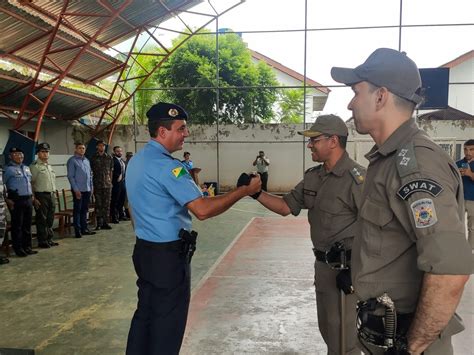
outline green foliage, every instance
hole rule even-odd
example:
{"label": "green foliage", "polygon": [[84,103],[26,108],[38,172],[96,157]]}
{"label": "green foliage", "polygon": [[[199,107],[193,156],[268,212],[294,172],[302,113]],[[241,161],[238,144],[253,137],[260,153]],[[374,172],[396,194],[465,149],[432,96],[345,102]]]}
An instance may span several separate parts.
{"label": "green foliage", "polygon": [[[257,87],[261,86],[276,86],[277,82],[271,68],[263,63],[253,64],[250,52],[240,37],[232,32],[219,36],[219,102],[219,110],[221,122],[228,123],[257,122],[271,120],[274,114],[272,107],[277,98],[275,89]],[[216,123],[217,111],[217,92],[216,39],[215,35],[204,35],[200,34],[193,37],[176,50],[153,77],[159,87],[177,88],[190,87],[205,87],[205,89],[180,89],[161,92],[158,96],[181,105],[190,113],[193,122],[208,124]],[[180,35],[172,45],[176,45],[184,39]],[[231,88],[244,86],[249,88]]]}
{"label": "green foliage", "polygon": [[287,89],[285,90],[280,90],[279,92],[278,105],[279,103],[278,119],[280,123],[302,123],[305,104],[304,95],[304,89]]}

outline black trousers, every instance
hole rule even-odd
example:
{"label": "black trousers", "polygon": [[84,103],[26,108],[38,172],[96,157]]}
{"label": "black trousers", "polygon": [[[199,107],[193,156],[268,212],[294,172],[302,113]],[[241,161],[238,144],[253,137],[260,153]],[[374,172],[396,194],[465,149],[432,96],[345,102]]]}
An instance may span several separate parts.
{"label": "black trousers", "polygon": [[55,205],[55,201],[52,193],[35,192],[35,198],[41,203],[37,209],[35,206],[36,225],[37,231],[38,243],[45,243],[52,240],[54,234],[52,229],[54,220]]}
{"label": "black trousers", "polygon": [[138,277],[137,283],[138,289],[138,304],[132,320],[128,338],[126,355],[166,355],[178,354],[182,343],[186,324],[190,298],[190,267],[181,253],[181,241],[166,243],[152,243],[137,238],[133,254],[133,261],[136,273]]}
{"label": "black trousers", "polygon": [[262,184],[261,186],[263,191],[267,191],[268,174],[268,172],[263,172],[265,173],[257,173],[260,175]]}
{"label": "black trousers", "polygon": [[115,183],[112,188],[110,208],[110,215],[111,221],[118,221],[119,219],[124,217],[124,213],[125,191],[125,185],[124,181],[120,181],[122,182]]}
{"label": "black trousers", "polygon": [[31,197],[21,197],[18,199],[14,200],[14,208],[10,211],[11,215],[11,231],[12,243],[15,253],[21,249],[31,248],[32,244],[31,239],[31,233],[32,213],[33,209]]}

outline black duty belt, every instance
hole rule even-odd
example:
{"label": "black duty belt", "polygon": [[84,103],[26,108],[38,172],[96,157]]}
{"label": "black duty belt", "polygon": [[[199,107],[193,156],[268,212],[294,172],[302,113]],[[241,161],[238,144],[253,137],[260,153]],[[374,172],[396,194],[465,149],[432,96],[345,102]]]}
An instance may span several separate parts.
{"label": "black duty belt", "polygon": [[16,196],[9,198],[13,201],[20,201],[27,200],[32,198],[32,195],[26,195],[22,196]]}
{"label": "black duty belt", "polygon": [[[338,257],[329,255],[326,251],[322,251],[314,249],[313,248],[313,252],[315,256],[317,261],[327,263],[336,263],[340,260],[339,259]],[[350,261],[351,259],[351,250],[347,250],[345,251],[346,255],[346,261]]]}
{"label": "black duty belt", "polygon": [[170,242],[156,243],[141,239],[137,237],[136,240],[136,245],[138,246],[142,246],[157,250],[164,251],[174,251],[181,252],[183,244],[182,240],[178,240]]}
{"label": "black duty belt", "polygon": [[54,193],[52,192],[35,192],[35,196],[36,194],[43,195],[50,195]]}

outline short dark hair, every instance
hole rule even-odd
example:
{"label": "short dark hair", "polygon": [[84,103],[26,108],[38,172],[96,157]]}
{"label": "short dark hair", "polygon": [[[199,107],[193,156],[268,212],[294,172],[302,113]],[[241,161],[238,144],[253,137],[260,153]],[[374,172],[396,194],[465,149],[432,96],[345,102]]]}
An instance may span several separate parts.
{"label": "short dark hair", "polygon": [[85,146],[85,144],[81,142],[75,142],[74,144],[76,148],[78,148],[76,147],[83,145],[81,146]]}
{"label": "short dark hair", "polygon": [[121,148],[121,146],[114,146],[113,149],[114,152],[117,148]]}
{"label": "short dark hair", "polygon": [[187,155],[191,155],[190,152],[185,151],[183,154],[183,157]]}
{"label": "short dark hair", "polygon": [[345,149],[347,145],[348,136],[337,136],[339,141],[339,143],[341,147],[341,148]]}
{"label": "short dark hair", "polygon": [[474,145],[474,139],[471,139],[467,140],[464,144],[464,146],[469,146]]}
{"label": "short dark hair", "polygon": [[[416,105],[415,103],[399,96],[395,94],[389,90],[393,95],[394,97],[394,102],[397,107],[406,111],[410,112],[410,116],[412,115],[415,109]],[[378,89],[380,88],[380,87],[369,82],[367,82],[369,86],[369,92],[372,93]]]}
{"label": "short dark hair", "polygon": [[148,122],[148,126],[150,135],[153,139],[157,137],[157,130],[161,127],[163,127],[167,129],[167,130],[171,130],[171,127],[173,123],[173,120],[153,120]]}

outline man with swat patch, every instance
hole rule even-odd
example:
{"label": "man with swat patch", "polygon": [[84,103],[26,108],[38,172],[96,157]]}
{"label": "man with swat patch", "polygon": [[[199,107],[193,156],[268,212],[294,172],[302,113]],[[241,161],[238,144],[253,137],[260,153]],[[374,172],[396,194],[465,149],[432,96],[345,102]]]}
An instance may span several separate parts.
{"label": "man with swat patch", "polygon": [[361,232],[354,240],[352,270],[354,288],[360,300],[358,307],[359,336],[364,346],[364,352],[371,354],[405,354],[446,355],[453,354],[451,336],[463,330],[463,326],[455,311],[472,270],[471,252],[465,237],[463,191],[462,184],[458,170],[452,159],[419,128],[412,117],[414,109],[422,100],[419,94],[421,80],[417,65],[405,54],[388,48],[381,48],[373,52],[364,63],[354,69],[334,67],[330,73],[335,81],[351,86],[354,95],[347,108],[352,111],[357,132],[371,135],[376,144],[366,156],[369,161],[359,217]]}
{"label": "man with swat patch", "polygon": [[313,161],[323,163],[306,171],[303,180],[289,193],[282,197],[276,196],[262,191],[258,196],[252,196],[269,209],[283,216],[291,214],[298,215],[302,209],[308,209],[308,218],[311,228],[311,236],[315,258],[315,288],[319,329],[328,347],[328,355],[351,354],[360,354],[357,344],[357,336],[355,324],[356,312],[356,299],[350,280],[350,264],[352,243],[357,231],[357,215],[361,202],[362,185],[366,170],[350,158],[345,150],[348,134],[347,126],[340,117],[333,115],[323,115],[318,117],[310,129],[298,133],[309,138],[307,146],[311,151]]}
{"label": "man with swat patch", "polygon": [[138,305],[133,317],[129,334],[126,353],[139,355],[168,354],[178,354],[180,349],[185,328],[190,298],[190,260],[195,248],[196,233],[191,230],[191,216],[188,209],[199,219],[203,220],[221,214],[242,198],[260,191],[262,185],[258,176],[247,186],[241,186],[226,194],[215,197],[203,198],[201,191],[192,179],[184,165],[178,160],[173,158],[171,154],[182,149],[185,139],[189,134],[186,122],[188,115],[181,106],[160,102],[150,108],[147,113],[149,130],[151,139],[128,163],[126,182],[130,211],[137,239],[133,254],[133,262],[138,278]]}

